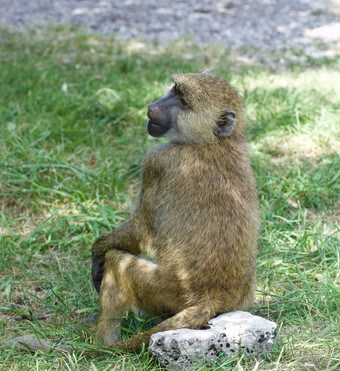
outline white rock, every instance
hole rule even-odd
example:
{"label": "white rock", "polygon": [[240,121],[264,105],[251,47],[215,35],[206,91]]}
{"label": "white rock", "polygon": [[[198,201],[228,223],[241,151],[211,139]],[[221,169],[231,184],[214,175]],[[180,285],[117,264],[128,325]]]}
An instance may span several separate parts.
{"label": "white rock", "polygon": [[247,355],[259,355],[270,352],[273,348],[277,333],[277,324],[258,316],[253,315],[247,312],[237,311],[220,315],[208,322],[204,329],[197,330],[187,329],[182,329],[162,332],[152,335],[151,339],[150,350],[152,354],[158,358],[161,364],[171,369],[187,369],[204,361],[206,365],[217,359],[221,355],[228,355],[232,356],[241,353]]}

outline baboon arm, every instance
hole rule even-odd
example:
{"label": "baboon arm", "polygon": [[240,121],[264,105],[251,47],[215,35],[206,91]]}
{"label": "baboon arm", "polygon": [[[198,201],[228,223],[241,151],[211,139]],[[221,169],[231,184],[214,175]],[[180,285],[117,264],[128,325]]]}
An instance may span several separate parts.
{"label": "baboon arm", "polygon": [[108,233],[101,235],[95,242],[92,248],[92,257],[95,258],[105,257],[106,253],[113,248],[126,251],[134,255],[137,255],[141,253],[139,245],[140,241],[137,235],[137,232],[132,220],[126,222],[119,227],[115,229]]}
{"label": "baboon arm", "polygon": [[92,281],[98,293],[99,291],[104,272],[105,254],[113,248],[126,251],[134,255],[137,255],[141,253],[140,248],[140,242],[132,220],[130,220],[121,225],[120,227],[100,236],[95,242],[92,248]]}

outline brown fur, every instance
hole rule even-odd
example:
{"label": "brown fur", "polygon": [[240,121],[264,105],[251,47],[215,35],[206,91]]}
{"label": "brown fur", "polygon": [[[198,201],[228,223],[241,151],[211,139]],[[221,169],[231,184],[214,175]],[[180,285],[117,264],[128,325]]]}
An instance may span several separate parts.
{"label": "brown fur", "polygon": [[[140,192],[135,209],[130,219],[119,228],[99,238],[93,246],[93,259],[105,258],[105,269],[100,291],[100,309],[97,335],[100,341],[111,348],[132,351],[140,350],[143,344],[148,344],[151,335],[156,332],[185,327],[200,328],[210,319],[220,313],[237,310],[246,310],[253,302],[256,283],[255,272],[259,219],[258,204],[253,173],[250,165],[247,141],[245,135],[245,112],[242,100],[233,87],[224,80],[209,74],[177,74],[173,80],[191,108],[180,113],[177,120],[178,137],[168,144],[149,153],[145,161]],[[136,307],[154,315],[169,315],[172,316],[152,329],[131,339],[118,343],[120,318],[129,307]],[[236,118],[236,123],[230,135],[224,138],[215,135],[214,130],[221,115],[227,109],[234,110]],[[146,254],[153,257],[153,262],[142,258],[139,254]]]}

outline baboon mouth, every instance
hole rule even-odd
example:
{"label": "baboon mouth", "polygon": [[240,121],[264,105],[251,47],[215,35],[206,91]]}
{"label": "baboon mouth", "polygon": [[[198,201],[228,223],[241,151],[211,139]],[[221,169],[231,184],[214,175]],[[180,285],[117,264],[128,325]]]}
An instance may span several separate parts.
{"label": "baboon mouth", "polygon": [[156,126],[159,127],[160,125],[160,124],[151,120],[149,120],[148,125]]}
{"label": "baboon mouth", "polygon": [[168,130],[168,129],[169,128],[165,127],[159,123],[149,120],[147,126],[147,130],[150,135],[158,138],[164,135]]}

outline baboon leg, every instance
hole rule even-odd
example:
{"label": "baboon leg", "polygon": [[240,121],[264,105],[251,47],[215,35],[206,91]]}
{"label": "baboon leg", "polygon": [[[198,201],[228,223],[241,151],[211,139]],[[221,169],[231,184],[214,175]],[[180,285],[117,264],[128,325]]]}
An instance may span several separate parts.
{"label": "baboon leg", "polygon": [[122,317],[127,309],[131,307],[136,307],[145,311],[151,314],[158,315],[173,314],[178,312],[184,308],[184,301],[180,293],[180,286],[177,280],[173,277],[168,277],[163,274],[157,264],[142,258],[120,250],[112,249],[105,255],[105,268],[99,296],[99,311],[98,330],[97,335],[99,340],[106,345],[119,341],[120,332],[119,327]]}
{"label": "baboon leg", "polygon": [[235,309],[240,310],[247,310],[253,303],[255,298],[256,284],[256,278],[254,277],[249,283],[245,289],[243,294],[235,307]]}
{"label": "baboon leg", "polygon": [[112,349],[121,350],[131,352],[135,352],[139,351],[143,348],[143,344],[148,345],[151,335],[159,332],[184,328],[199,329],[217,314],[207,305],[205,305],[201,304],[193,307],[189,307],[181,311],[175,315],[149,330],[134,337],[108,346]]}

